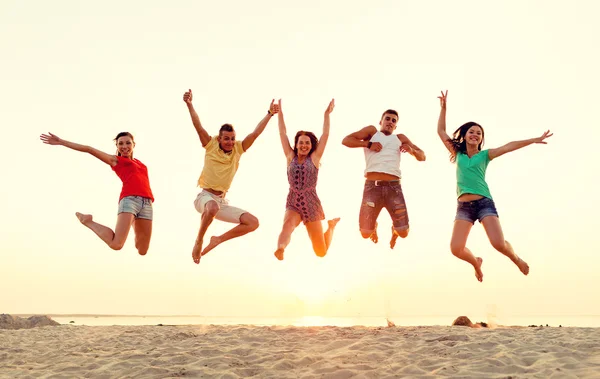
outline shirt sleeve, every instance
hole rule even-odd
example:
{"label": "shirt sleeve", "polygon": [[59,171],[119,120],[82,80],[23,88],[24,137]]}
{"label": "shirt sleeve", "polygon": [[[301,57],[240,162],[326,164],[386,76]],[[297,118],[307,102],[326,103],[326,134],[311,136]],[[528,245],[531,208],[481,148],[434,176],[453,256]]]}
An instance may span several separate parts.
{"label": "shirt sleeve", "polygon": [[235,149],[237,154],[242,155],[244,152],[243,145],[243,141],[241,141],[237,140],[235,143]]}
{"label": "shirt sleeve", "polygon": [[218,143],[217,140],[218,137],[216,136],[212,136],[210,140],[205,147],[206,151],[207,150],[211,148],[212,148],[215,143]]}

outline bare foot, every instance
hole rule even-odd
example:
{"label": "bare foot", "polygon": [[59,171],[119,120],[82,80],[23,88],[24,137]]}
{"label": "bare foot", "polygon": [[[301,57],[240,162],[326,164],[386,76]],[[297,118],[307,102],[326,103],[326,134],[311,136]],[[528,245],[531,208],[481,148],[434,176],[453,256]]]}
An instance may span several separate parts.
{"label": "bare foot", "polygon": [[518,259],[516,263],[517,266],[524,275],[528,275],[529,271],[529,267],[527,263],[519,257],[516,258]]}
{"label": "bare foot", "polygon": [[274,254],[279,261],[283,260],[284,256],[284,249],[282,248],[278,248]]}
{"label": "bare foot", "polygon": [[86,225],[91,222],[93,221],[93,219],[92,215],[79,213],[80,212],[76,212],[76,216],[82,224]]}
{"label": "bare foot", "polygon": [[192,255],[194,263],[199,264],[201,256],[201,250],[202,248],[203,240],[197,240],[194,245],[192,252]]}
{"label": "bare foot", "polygon": [[378,241],[378,236],[377,231],[378,223],[376,223],[375,228],[375,229],[369,238],[375,243],[379,242]]}
{"label": "bare foot", "polygon": [[483,278],[483,274],[481,270],[482,260],[482,258],[478,257],[476,257],[476,260],[477,264],[475,267],[474,265],[476,277],[479,282],[482,282]]}
{"label": "bare foot", "polygon": [[206,247],[202,252],[201,256],[203,256],[205,255],[220,244],[221,243],[221,239],[219,237],[215,236],[212,236],[209,243]]}
{"label": "bare foot", "polygon": [[524,275],[528,275],[529,271],[529,267],[527,263],[515,254],[512,246],[508,241],[504,241],[509,250],[516,259],[516,262],[514,259],[513,261]]}
{"label": "bare foot", "polygon": [[337,224],[340,220],[340,218],[339,217],[331,220],[328,220],[328,225],[329,229],[333,230]]}

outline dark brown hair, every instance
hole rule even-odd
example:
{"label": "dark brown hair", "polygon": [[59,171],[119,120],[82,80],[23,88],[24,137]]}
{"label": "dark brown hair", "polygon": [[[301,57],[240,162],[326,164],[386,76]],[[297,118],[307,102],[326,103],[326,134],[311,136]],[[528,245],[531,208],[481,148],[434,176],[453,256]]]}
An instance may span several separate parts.
{"label": "dark brown hair", "polygon": [[484,131],[482,127],[478,123],[472,122],[467,122],[459,127],[453,134],[453,137],[449,141],[454,151],[454,154],[450,154],[450,161],[455,163],[456,159],[456,154],[461,153],[466,154],[467,150],[465,137],[469,129],[474,126],[481,128],[482,134],[482,139],[478,146],[478,150],[480,151],[484,143]]}
{"label": "dark brown hair", "polygon": [[234,129],[232,125],[227,123],[222,125],[219,131],[219,136],[223,135],[222,134],[222,132],[234,132]]}
{"label": "dark brown hair", "polygon": [[392,114],[396,116],[397,117],[399,117],[398,113],[396,113],[398,112],[392,109],[389,109],[384,112],[383,113],[381,117],[382,120],[385,114]]}
{"label": "dark brown hair", "polygon": [[311,132],[307,131],[298,131],[295,136],[294,141],[294,153],[297,157],[298,153],[297,147],[299,138],[304,135],[309,137],[309,138],[311,142],[311,149],[308,154],[308,156],[310,156],[318,146],[318,140],[316,136]]}

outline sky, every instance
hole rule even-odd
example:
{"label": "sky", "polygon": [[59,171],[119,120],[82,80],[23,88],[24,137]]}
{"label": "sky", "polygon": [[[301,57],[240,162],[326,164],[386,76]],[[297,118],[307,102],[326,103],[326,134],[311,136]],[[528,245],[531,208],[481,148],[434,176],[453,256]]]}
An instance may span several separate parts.
{"label": "sky", "polygon": [[[600,6],[596,1],[380,1],[360,2],[332,1],[276,2],[150,1],[56,2],[3,0],[0,4],[1,92],[0,122],[3,132],[0,237],[0,313],[63,313],[234,316],[304,316],[501,315],[599,315],[600,303],[594,300],[600,287],[597,229],[599,208],[595,170],[600,74],[600,25],[596,19]],[[335,97],[330,137],[321,165],[317,190],[328,218],[341,217],[326,258],[315,257],[304,226],[297,227],[282,263],[273,256],[282,223],[287,192],[286,161],[279,140],[276,117],[243,157],[227,199],[260,219],[259,230],[221,245],[195,265],[190,255],[201,218],[193,206],[204,153],[181,95],[191,87],[203,126],[214,135],[222,123],[233,123],[240,140],[251,132],[265,114],[272,99],[281,99],[290,138],[300,129],[321,133],[325,107]],[[479,222],[473,227],[467,246],[483,259],[484,283],[477,283],[472,267],[452,256],[449,246],[456,206],[455,169],[436,133],[440,90],[448,90],[448,133],[469,120],[484,126],[487,148],[539,136],[548,129],[554,133],[546,145],[533,145],[493,160],[486,174],[507,240],[532,269],[527,277],[490,245]],[[398,129],[426,152],[425,163],[404,154],[401,161],[402,183],[410,219],[410,235],[389,250],[391,220],[384,209],[379,218],[379,244],[361,238],[357,223],[364,181],[363,150],[343,147],[343,137],[368,125],[377,125],[382,112],[390,107],[399,111]],[[131,131],[137,142],[134,156],[147,165],[155,198],[152,244],[143,258],[135,251],[133,231],[122,251],[113,251],[77,221],[74,212],[91,213],[96,221],[114,228],[121,182],[108,166],[91,156],[40,142],[39,135],[46,132],[108,152],[115,152],[113,139],[120,131]],[[222,233],[234,225],[214,221],[206,237]]]}

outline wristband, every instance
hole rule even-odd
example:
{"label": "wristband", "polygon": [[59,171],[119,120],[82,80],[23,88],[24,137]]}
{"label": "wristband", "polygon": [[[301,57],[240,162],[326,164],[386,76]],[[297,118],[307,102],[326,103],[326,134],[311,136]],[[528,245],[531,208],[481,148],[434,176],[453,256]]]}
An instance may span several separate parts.
{"label": "wristband", "polygon": [[372,145],[372,142],[369,141],[367,147],[369,150]]}
{"label": "wristband", "polygon": [[269,109],[268,112],[268,114],[273,115],[275,114]]}

